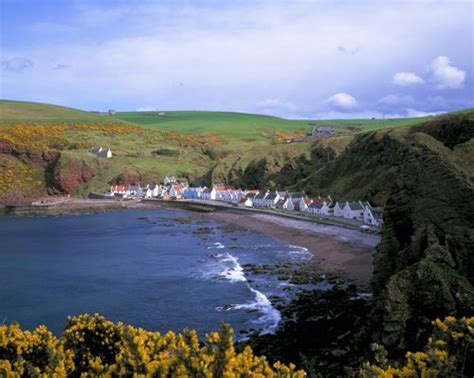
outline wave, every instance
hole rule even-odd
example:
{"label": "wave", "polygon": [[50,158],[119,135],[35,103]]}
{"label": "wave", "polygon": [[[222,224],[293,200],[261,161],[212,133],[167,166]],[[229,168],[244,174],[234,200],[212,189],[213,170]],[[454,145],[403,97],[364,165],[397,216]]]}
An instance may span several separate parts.
{"label": "wave", "polygon": [[299,259],[306,260],[310,260],[313,256],[311,252],[309,252],[308,248],[303,247],[295,245],[289,244],[288,247],[292,249],[289,252],[290,256],[295,257]]}
{"label": "wave", "polygon": [[253,311],[257,311],[263,314],[259,318],[253,321],[257,325],[261,327],[260,335],[270,334],[275,332],[281,320],[281,313],[276,309],[273,306],[267,297],[261,292],[247,285],[250,291],[255,294],[255,298],[252,302],[244,304],[234,304],[216,308],[216,310],[221,311],[242,310]]}
{"label": "wave", "polygon": [[215,242],[212,246],[207,247],[207,249],[224,249],[225,247],[225,245],[219,242]]}
{"label": "wave", "polygon": [[220,272],[219,276],[227,279],[232,282],[246,282],[247,280],[244,273],[244,269],[242,267],[238,262],[238,259],[229,253],[224,253],[226,254],[219,255],[225,257],[220,260],[224,265],[230,263],[230,266],[226,267]]}

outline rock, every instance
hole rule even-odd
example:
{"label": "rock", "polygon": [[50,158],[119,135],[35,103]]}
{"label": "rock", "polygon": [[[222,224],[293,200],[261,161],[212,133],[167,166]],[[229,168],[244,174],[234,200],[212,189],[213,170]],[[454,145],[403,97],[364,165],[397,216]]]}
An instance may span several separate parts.
{"label": "rock", "polygon": [[53,178],[54,180],[54,188],[63,193],[70,194],[74,194],[81,185],[91,180],[96,175],[96,169],[81,159],[68,157],[68,158],[59,160],[58,164],[55,165]]}

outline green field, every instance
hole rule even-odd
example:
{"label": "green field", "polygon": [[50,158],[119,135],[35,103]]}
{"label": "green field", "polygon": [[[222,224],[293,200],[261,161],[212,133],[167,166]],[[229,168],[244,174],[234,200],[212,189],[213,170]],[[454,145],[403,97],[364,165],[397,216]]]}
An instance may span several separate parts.
{"label": "green field", "polygon": [[124,122],[151,129],[177,132],[185,134],[211,134],[219,136],[233,144],[246,143],[256,141],[268,140],[277,132],[293,132],[298,131],[305,132],[310,131],[312,127],[320,125],[333,126],[342,133],[408,126],[425,121],[431,117],[389,119],[316,120],[290,120],[272,116],[264,115],[229,112],[191,111],[175,111],[165,112],[161,116],[159,111],[147,112],[119,112],[112,116],[103,115],[71,108],[46,104],[16,101],[0,100],[0,122],[42,122],[46,123],[63,122],[90,122],[97,123]]}
{"label": "green field", "polygon": [[4,100],[0,100],[0,122],[37,122],[50,123],[73,122],[85,122],[102,123],[111,122],[110,117],[101,115],[94,113],[66,107],[54,105],[29,102]]}
{"label": "green field", "polygon": [[[272,116],[227,112],[204,112],[198,111],[160,112],[118,112],[113,117],[54,105],[2,100],[0,104],[0,125],[18,124],[33,128],[35,123],[48,126],[55,123],[71,123],[100,124],[105,128],[112,123],[137,127],[126,134],[105,133],[101,131],[83,131],[75,128],[67,129],[63,135],[69,142],[69,147],[62,150],[62,161],[68,164],[80,165],[82,161],[87,165],[96,166],[98,173],[81,191],[84,195],[89,191],[103,191],[113,179],[125,171],[132,169],[140,172],[144,183],[155,182],[167,174],[181,177],[198,178],[211,174],[219,180],[232,170],[245,169],[249,163],[265,158],[272,163],[275,168],[280,167],[289,159],[304,155],[309,158],[314,145],[341,153],[352,140],[355,133],[380,129],[397,128],[403,134],[402,127],[422,122],[433,117],[389,120],[288,120]],[[298,133],[309,132],[316,125],[330,125],[336,127],[338,136],[312,141],[276,145],[272,143],[275,133]],[[99,159],[88,150],[93,146],[103,146],[113,149],[113,159]],[[174,155],[158,154],[159,150],[174,150]],[[53,132],[49,135],[46,127],[44,138],[51,140]]]}

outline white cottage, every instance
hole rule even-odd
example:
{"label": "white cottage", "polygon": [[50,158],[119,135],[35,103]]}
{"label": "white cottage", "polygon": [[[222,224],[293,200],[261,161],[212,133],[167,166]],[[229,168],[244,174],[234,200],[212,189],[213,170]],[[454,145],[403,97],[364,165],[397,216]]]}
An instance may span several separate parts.
{"label": "white cottage", "polygon": [[266,207],[270,208],[274,208],[276,204],[280,199],[280,194],[279,196],[278,192],[269,192],[265,197],[263,200],[263,206]]}
{"label": "white cottage", "polygon": [[333,210],[333,215],[336,217],[343,217],[343,209],[345,205],[346,204],[339,204],[339,202],[336,202],[336,203]]}
{"label": "white cottage", "polygon": [[343,208],[343,217],[347,219],[352,219],[363,220],[364,206],[359,200],[358,202],[346,202],[345,206]]}

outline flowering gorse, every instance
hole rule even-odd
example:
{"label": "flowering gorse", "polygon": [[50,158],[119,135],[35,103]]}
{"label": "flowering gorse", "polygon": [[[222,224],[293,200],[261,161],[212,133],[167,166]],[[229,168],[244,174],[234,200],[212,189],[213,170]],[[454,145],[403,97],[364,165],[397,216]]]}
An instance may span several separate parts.
{"label": "flowering gorse", "polygon": [[423,351],[406,353],[406,361],[400,366],[390,364],[387,358],[387,353],[382,346],[375,344],[371,347],[375,353],[376,364],[365,363],[360,372],[360,376],[365,378],[374,377],[384,377],[388,378],[397,377],[437,377],[464,376],[466,365],[474,355],[474,317],[458,319],[448,315],[444,320],[436,319],[433,323],[434,331]]}
{"label": "flowering gorse", "polygon": [[110,377],[114,376],[155,377],[286,377],[306,377],[305,373],[291,365],[287,366],[277,362],[272,367],[264,357],[255,356],[250,347],[246,347],[241,353],[237,353],[234,348],[232,329],[227,325],[222,325],[219,331],[208,334],[204,343],[199,342],[196,330],[185,330],[179,334],[172,332],[162,334],[107,320],[102,316],[85,314],[75,317],[69,317],[67,326],[61,338],[56,338],[42,325],[32,332],[22,330],[17,324],[0,326],[0,376],[16,377],[25,376],[97,376]]}

